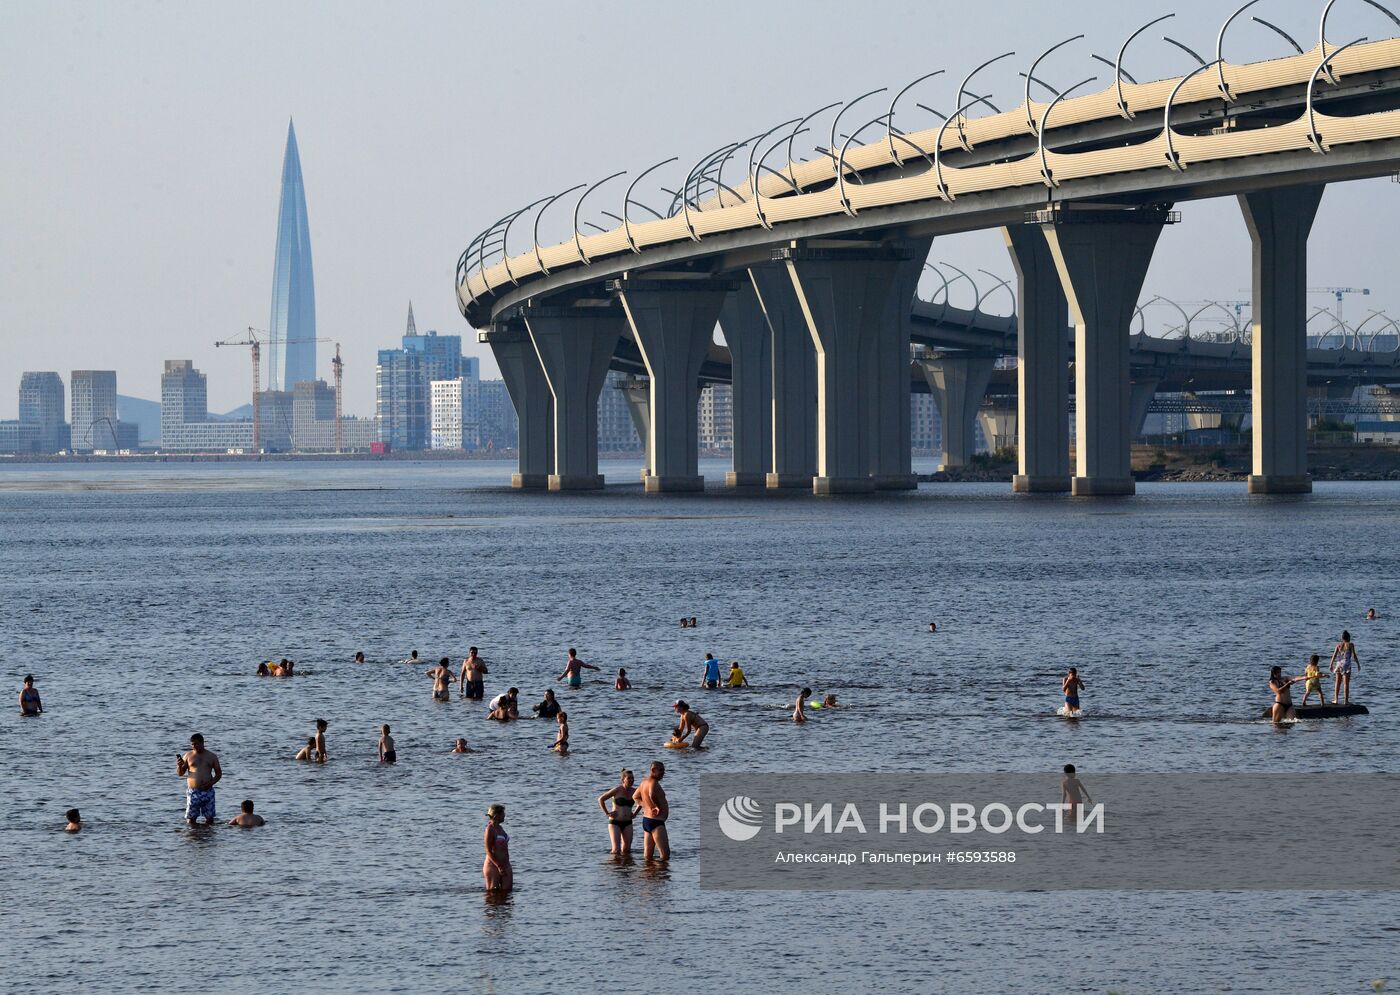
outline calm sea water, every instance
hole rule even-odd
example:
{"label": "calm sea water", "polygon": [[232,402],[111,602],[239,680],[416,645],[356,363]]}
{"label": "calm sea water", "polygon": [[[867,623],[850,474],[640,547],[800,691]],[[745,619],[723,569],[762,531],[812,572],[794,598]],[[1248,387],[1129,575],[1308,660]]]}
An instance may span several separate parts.
{"label": "calm sea water", "polygon": [[[645,495],[632,483],[589,495],[511,494],[504,463],[0,467],[0,659],[13,696],[25,672],[36,674],[48,714],[0,719],[0,838],[6,870],[0,917],[0,990],[319,991],[1144,991],[1352,992],[1400,974],[1400,928],[1393,895],[1346,893],[711,893],[699,889],[697,775],[706,771],[1052,770],[1074,761],[1087,781],[1108,771],[1294,771],[1297,804],[1325,804],[1328,771],[1400,771],[1395,661],[1400,644],[1400,484],[1321,484],[1309,499],[1248,500],[1238,485],[1146,485],[1133,501],[1014,500],[1004,485],[925,485],[916,493],[857,499]],[[561,670],[567,646],[606,668],[577,692],[559,691],[571,717],[573,756],[551,754],[552,722],[487,723],[479,703],[430,701],[430,682],[404,656],[461,658],[472,643],[492,662],[487,695],[516,684],[531,703]],[[1265,703],[1268,666],[1299,672],[1306,653],[1328,651],[1342,626],[1354,631],[1363,663],[1355,694],[1374,714],[1280,731],[1248,719]],[[658,756],[668,760],[675,858],[666,869],[612,864],[595,796]],[[173,757],[197,729],[223,760],[222,817],[250,796],[270,823],[260,831],[186,829]],[[518,891],[503,905],[484,902],[480,874],[484,808],[505,803]],[[695,757],[661,750],[682,693],[711,721],[713,750]],[[1319,882],[1347,853],[1345,825],[1330,839],[1297,840],[1298,877]],[[741,693],[696,691],[704,652],[743,661],[755,688]],[[838,694],[846,708],[795,728],[783,708],[799,685]],[[1085,722],[1055,721],[1059,675],[1077,664],[1088,686]],[[331,763],[317,769],[290,760],[318,717],[329,718]],[[258,659],[294,657],[304,674],[290,681],[254,678]],[[377,727],[391,722],[401,763],[375,764]],[[88,829],[72,839],[60,831],[66,807],[81,807]],[[615,667],[626,666],[637,691],[610,691]],[[612,480],[636,480],[631,462],[604,465]],[[448,754],[459,734],[478,752]]]}

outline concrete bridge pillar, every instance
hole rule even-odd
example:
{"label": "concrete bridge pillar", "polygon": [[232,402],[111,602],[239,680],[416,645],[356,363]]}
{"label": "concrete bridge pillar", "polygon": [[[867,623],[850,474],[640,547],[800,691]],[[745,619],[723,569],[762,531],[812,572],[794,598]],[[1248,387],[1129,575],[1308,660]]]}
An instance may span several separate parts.
{"label": "concrete bridge pillar", "polygon": [[1155,209],[1103,211],[1084,209],[1065,211],[1057,221],[1043,226],[1075,324],[1076,428],[1076,472],[1071,491],[1076,496],[1132,495],[1136,490],[1131,471],[1131,414],[1129,350],[1129,325],[1160,233],[1168,218],[1168,211]]}
{"label": "concrete bridge pillar", "polygon": [[1156,379],[1144,379],[1134,379],[1130,385],[1130,422],[1132,438],[1142,436],[1148,410],[1158,388],[1160,381]]}
{"label": "concrete bridge pillar", "polygon": [[1263,191],[1238,197],[1252,243],[1252,294],[1253,299],[1252,392],[1253,471],[1247,483],[1250,494],[1310,493],[1313,485],[1307,467],[1306,299],[1308,238],[1325,186],[1320,184]]}
{"label": "concrete bridge pillar", "polygon": [[871,394],[861,408],[867,419],[866,440],[870,458],[869,472],[876,490],[907,490],[917,488],[917,478],[912,471],[910,348],[912,326],[911,305],[933,238],[919,238],[892,243],[909,257],[895,264],[894,280],[883,315],[867,341],[861,383]]}
{"label": "concrete bridge pillar", "polygon": [[1045,234],[1033,226],[1019,225],[1002,229],[1018,280],[1017,306],[1018,336],[1018,399],[1017,404],[1018,472],[1013,479],[1013,491],[1023,493],[1062,493],[1071,491],[1069,456],[1069,340],[1068,305]]}
{"label": "concrete bridge pillar", "polygon": [[873,488],[863,410],[870,399],[869,385],[862,385],[862,356],[886,310],[898,264],[909,256],[905,251],[888,247],[855,247],[838,244],[790,246],[774,252],[785,263],[817,353],[817,475],[813,481],[814,494],[870,492]]}
{"label": "concrete bridge pillar", "polygon": [[1018,413],[1017,407],[1005,398],[997,397],[984,403],[978,412],[978,419],[989,448],[994,451],[1017,445]]}
{"label": "concrete bridge pillar", "polygon": [[962,467],[968,463],[975,452],[975,433],[977,418],[995,366],[995,356],[970,353],[940,353],[919,362],[939,410],[942,426],[942,469]]}
{"label": "concrete bridge pillar", "polygon": [[720,324],[731,355],[734,430],[733,470],[725,476],[728,486],[764,486],[772,459],[772,335],[752,281],[744,278],[726,299],[720,313]]}
{"label": "concrete bridge pillar", "polygon": [[623,392],[634,427],[642,443],[644,455],[644,465],[640,472],[641,480],[644,484],[649,473],[650,431],[650,409],[649,405],[650,389],[648,378],[641,376],[628,376],[621,381],[619,387]]}
{"label": "concrete bridge pillar", "polygon": [[597,403],[615,350],[627,327],[619,308],[534,306],[524,309],[525,322],[553,398],[554,467],[547,481],[551,491],[597,489],[604,486],[604,478],[598,471],[598,442]]}
{"label": "concrete bridge pillar", "polygon": [[553,438],[554,405],[553,396],[533,344],[523,322],[494,324],[490,330],[479,333],[478,340],[490,346],[514,406],[518,422],[518,472],[512,475],[512,487],[519,489],[544,489],[554,465]]}
{"label": "concrete bridge pillar", "polygon": [[770,333],[771,391],[771,458],[765,484],[771,489],[792,488],[810,488],[816,471],[816,353],[796,296],[791,278],[782,264],[769,264],[749,268],[750,280]]}
{"label": "concrete bridge pillar", "polygon": [[698,425],[699,375],[724,301],[733,284],[687,273],[671,276],[624,277],[610,285],[619,295],[648,372],[650,384],[647,492],[703,491],[704,481],[698,470]]}

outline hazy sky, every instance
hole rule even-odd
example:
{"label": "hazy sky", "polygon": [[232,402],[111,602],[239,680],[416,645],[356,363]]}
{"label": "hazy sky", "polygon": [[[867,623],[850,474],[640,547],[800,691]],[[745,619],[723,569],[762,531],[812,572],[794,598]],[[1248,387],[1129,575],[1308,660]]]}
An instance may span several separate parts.
{"label": "hazy sky", "polygon": [[[452,281],[456,258],[474,233],[515,206],[583,181],[679,155],[687,165],[704,152],[826,103],[947,67],[948,74],[916,90],[917,100],[947,109],[961,77],[979,61],[1012,48],[1020,54],[985,79],[1003,108],[1019,102],[1017,73],[1054,40],[1084,30],[1090,37],[1053,55],[1037,74],[1062,86],[1104,69],[1088,53],[1112,56],[1131,29],[1169,8],[1102,0],[1055,4],[990,0],[973,3],[708,0],[704,3],[544,2],[111,3],[3,0],[0,9],[0,417],[15,417],[19,371],[116,368],[121,392],[157,399],[162,360],[187,357],[209,376],[211,408],[224,411],[248,400],[249,378],[244,350],[213,348],[213,341],[268,322],[281,160],[289,115],[295,117],[306,187],[315,269],[319,334],[341,341],[346,363],[347,413],[373,414],[374,350],[397,342],[411,297],[420,330],[460,333],[479,349],[454,304]],[[1400,305],[1391,283],[1400,185],[1377,180],[1341,185],[1328,192],[1311,243],[1312,284],[1370,287],[1372,297],[1347,301],[1349,316]],[[1185,221],[1163,236],[1145,291],[1189,301],[1248,296],[1248,240],[1232,200],[1184,204]],[[1220,23],[1237,4],[1175,0],[1178,17],[1162,27],[1210,59]],[[940,240],[930,258],[1011,274],[998,234],[986,232]],[[1126,67],[1140,79],[1180,73],[1192,64],[1156,30],[1135,42]],[[1328,33],[1332,41],[1391,35],[1394,26],[1359,0],[1337,4]],[[1266,0],[1251,10],[1313,45],[1322,2]],[[1225,55],[1236,60],[1282,54],[1282,43],[1245,17],[1231,29]],[[556,211],[547,241],[565,237],[568,211]],[[617,186],[594,206],[617,211],[622,188]],[[909,104],[906,128],[932,121]],[[318,368],[329,379],[330,346],[321,345]]]}

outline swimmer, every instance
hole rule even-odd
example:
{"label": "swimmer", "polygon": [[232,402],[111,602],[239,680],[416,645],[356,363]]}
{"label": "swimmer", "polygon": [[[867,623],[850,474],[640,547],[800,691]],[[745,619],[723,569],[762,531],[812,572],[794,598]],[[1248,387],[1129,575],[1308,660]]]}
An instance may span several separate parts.
{"label": "swimmer", "polygon": [[680,727],[682,732],[680,739],[684,741],[687,736],[693,736],[690,743],[690,748],[695,750],[706,749],[702,744],[709,731],[709,724],[701,717],[684,700],[678,700],[673,704],[673,708],[681,717]]}
{"label": "swimmer", "polygon": [[286,676],[285,671],[281,663],[277,662],[268,661],[267,665],[267,675],[273,677],[281,677]]}
{"label": "swimmer", "polygon": [[266,823],[264,818],[254,813],[254,801],[245,799],[241,804],[241,813],[229,821],[228,825],[243,828],[263,827]]}
{"label": "swimmer", "polygon": [[1076,767],[1072,764],[1066,764],[1063,768],[1064,776],[1061,783],[1062,795],[1062,803],[1068,806],[1069,814],[1075,815],[1080,805],[1085,802],[1092,804],[1092,799],[1087,789],[1077,777]]}
{"label": "swimmer", "polygon": [[268,662],[260,662],[256,671],[256,676],[261,677],[267,677],[271,676],[271,671]]}
{"label": "swimmer", "polygon": [[1085,685],[1079,677],[1076,668],[1070,668],[1062,681],[1062,692],[1065,704],[1063,714],[1072,717],[1076,717],[1081,714],[1079,692],[1085,689]]}
{"label": "swimmer", "polygon": [[728,677],[728,687],[732,689],[742,687],[750,687],[744,671],[742,671],[738,660],[731,661]]}
{"label": "swimmer", "polygon": [[65,832],[70,833],[75,833],[80,832],[82,828],[80,812],[78,808],[71,808],[64,814],[67,821],[65,828]]}
{"label": "swimmer", "polygon": [[450,752],[454,754],[465,754],[471,752],[467,745],[465,738],[459,736],[455,741],[453,748]]}
{"label": "swimmer", "polygon": [[698,627],[698,618],[693,616],[689,618],[688,627],[693,628]]}
{"label": "swimmer", "polygon": [[596,666],[584,662],[578,658],[576,649],[570,648],[568,652],[568,658],[565,669],[556,680],[567,680],[568,686],[576,690],[582,686],[582,669],[597,670],[601,669]]}
{"label": "swimmer", "polygon": [[361,664],[366,663],[364,651],[357,651],[354,656],[354,663]]}
{"label": "swimmer", "polygon": [[316,748],[316,736],[308,737],[306,745],[299,750],[294,757],[294,760],[310,762],[315,760]]}
{"label": "swimmer", "polygon": [[444,656],[436,666],[425,672],[427,676],[433,678],[433,699],[439,701],[448,701],[450,697],[450,682],[455,678],[450,668],[450,659]]}
{"label": "swimmer", "polygon": [[805,708],[806,700],[811,696],[812,692],[810,688],[804,686],[799,693],[796,700],[792,717],[792,721],[799,723],[807,722],[807,718]]}
{"label": "swimmer", "polygon": [[519,718],[518,711],[518,689],[513,687],[506,692],[493,698],[489,705],[490,711],[487,717],[504,722]]}
{"label": "swimmer", "polygon": [[389,724],[382,724],[381,733],[378,744],[378,755],[380,763],[393,764],[397,762],[395,743],[390,733],[390,728]]}
{"label": "swimmer", "polygon": [[935,622],[930,621],[928,624],[928,629],[926,630],[930,633],[937,633],[937,626]]}
{"label": "swimmer", "polygon": [[668,800],[660,783],[665,773],[664,763],[656,761],[651,764],[648,776],[644,778],[633,794],[636,809],[641,813],[644,838],[644,858],[649,860],[654,856],[661,860],[669,859],[669,842],[665,825],[669,812]]}
{"label": "swimmer", "polygon": [[1377,615],[1376,610],[1374,607],[1369,609],[1365,617],[1367,621],[1377,620]]}
{"label": "swimmer", "polygon": [[689,619],[686,617],[682,617],[680,620],[680,628],[689,628]]}
{"label": "swimmer", "polygon": [[683,740],[682,726],[675,726],[672,731],[670,740],[663,746],[668,749],[685,749],[689,748],[689,744]]}
{"label": "swimmer", "polygon": [[563,755],[567,755],[569,751],[568,743],[569,737],[568,718],[566,712],[560,711],[557,715],[558,729],[556,739],[551,749]]}
{"label": "swimmer", "polygon": [[1271,713],[1272,721],[1276,724],[1280,724],[1287,719],[1295,718],[1291,694],[1291,685],[1306,680],[1305,677],[1284,678],[1281,673],[1281,667],[1275,665],[1271,670],[1269,686],[1275,697]]}
{"label": "swimmer", "polygon": [[44,712],[40,695],[34,685],[34,676],[26,675],[23,680],[23,687],[19,694],[19,706],[20,714],[27,717],[38,716]]}
{"label": "swimmer", "polygon": [[1344,696],[1344,703],[1349,705],[1351,677],[1353,669],[1359,674],[1360,669],[1359,658],[1349,632],[1344,630],[1341,635],[1341,640],[1335,647],[1329,667],[1330,672],[1334,675],[1334,690],[1332,704],[1337,704],[1339,695]]}
{"label": "swimmer", "polygon": [[295,662],[291,660],[285,660],[283,667],[284,672],[283,676],[288,677],[294,676],[294,672]]}
{"label": "swimmer", "polygon": [[631,689],[632,685],[627,677],[625,668],[619,668],[613,689],[621,691]]}
{"label": "swimmer", "polygon": [[1319,654],[1311,654],[1304,674],[1305,680],[1305,693],[1301,705],[1307,705],[1309,697],[1315,690],[1318,695],[1320,704],[1326,704],[1326,697],[1321,685],[1320,658]]}
{"label": "swimmer", "polygon": [[505,817],[504,805],[494,804],[487,809],[488,823],[484,836],[485,859],[482,870],[486,892],[509,892],[513,886],[513,873],[509,858],[508,845],[509,836],[502,827]]}
{"label": "swimmer", "polygon": [[719,661],[714,658],[712,654],[706,652],[703,664],[704,670],[700,687],[704,689],[718,689],[720,684]]}
{"label": "swimmer", "polygon": [[467,657],[464,661],[460,670],[459,693],[464,697],[471,700],[482,700],[484,696],[484,687],[483,676],[489,672],[487,664],[478,654],[478,647],[471,646]]}
{"label": "swimmer", "polygon": [[822,702],[809,702],[808,707],[815,709],[828,709],[837,707],[837,699],[835,694],[826,694]]}
{"label": "swimmer", "polygon": [[408,658],[400,662],[407,664],[417,665],[421,663],[417,649],[411,651],[409,658]]}
{"label": "swimmer", "polygon": [[546,689],[543,700],[531,708],[536,718],[552,719],[560,714],[561,708],[552,689]]}
{"label": "swimmer", "polygon": [[[598,797],[599,807],[608,819],[608,828],[611,846],[610,853],[616,856],[626,856],[630,854],[633,835],[632,823],[634,819],[634,776],[631,770],[625,768],[621,771],[619,784]],[[607,804],[608,800],[612,802],[611,811]]]}
{"label": "swimmer", "polygon": [[327,720],[317,718],[315,724],[316,732],[314,738],[315,760],[319,763],[325,763],[328,758],[326,747],[325,733],[328,727]]}

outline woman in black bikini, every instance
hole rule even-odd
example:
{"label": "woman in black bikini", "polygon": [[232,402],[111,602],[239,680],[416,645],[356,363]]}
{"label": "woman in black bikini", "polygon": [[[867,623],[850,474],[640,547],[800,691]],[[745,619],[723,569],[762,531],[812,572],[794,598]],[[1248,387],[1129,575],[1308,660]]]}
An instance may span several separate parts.
{"label": "woman in black bikini", "polygon": [[[629,769],[623,769],[620,774],[620,783],[599,797],[598,802],[600,808],[608,818],[611,847],[610,853],[616,856],[630,856],[633,833],[632,824],[634,817],[633,803],[634,775]],[[611,811],[606,804],[609,799],[613,802]]]}
{"label": "woman in black bikini", "polygon": [[1304,681],[1305,677],[1286,678],[1282,676],[1282,667],[1274,666],[1271,671],[1269,686],[1271,691],[1275,694],[1275,701],[1272,707],[1271,720],[1276,724],[1280,724],[1289,718],[1293,717],[1293,703],[1291,699],[1291,685]]}

